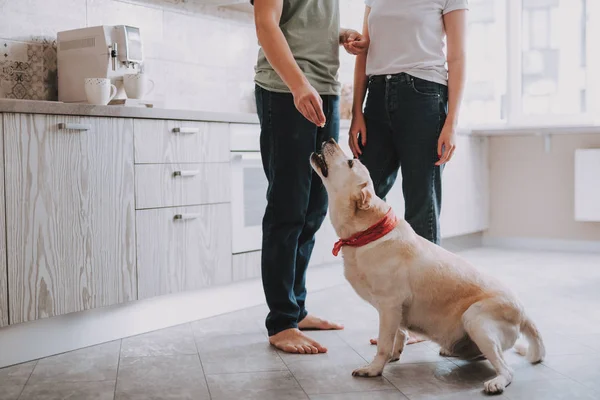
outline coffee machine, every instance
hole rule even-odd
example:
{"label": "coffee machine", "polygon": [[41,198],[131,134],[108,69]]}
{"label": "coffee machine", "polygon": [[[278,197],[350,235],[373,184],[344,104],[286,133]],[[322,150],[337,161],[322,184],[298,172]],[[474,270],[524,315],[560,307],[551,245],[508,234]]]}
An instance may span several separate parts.
{"label": "coffee machine", "polygon": [[143,50],[141,36],[139,28],[122,25],[115,26],[98,26],[59,32],[57,36],[58,86],[58,93],[59,101],[72,103],[85,102],[84,78],[109,78],[117,88],[117,94],[115,99],[125,99],[126,97],[123,87],[123,75],[141,72],[143,60]]}

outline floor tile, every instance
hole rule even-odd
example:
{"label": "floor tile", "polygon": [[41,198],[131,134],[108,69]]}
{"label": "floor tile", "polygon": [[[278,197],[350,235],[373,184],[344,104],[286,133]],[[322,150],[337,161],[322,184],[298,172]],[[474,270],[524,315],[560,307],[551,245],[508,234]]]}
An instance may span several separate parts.
{"label": "floor tile", "polygon": [[117,381],[116,394],[116,399],[123,400],[152,400],[173,399],[182,400],[192,399],[197,400],[210,398],[198,355],[180,355],[173,356],[139,357],[141,358],[128,357],[121,359]]}
{"label": "floor tile", "polygon": [[194,337],[191,328],[189,324],[182,325],[128,338],[123,339],[121,350],[121,357],[133,357],[154,356],[186,354],[191,355],[197,354],[197,350],[194,341]]}
{"label": "floor tile", "polygon": [[264,323],[251,313],[245,313],[243,310],[238,312],[226,314],[198,321],[192,322],[191,325],[193,332],[196,337],[204,337],[216,335],[255,333],[261,333],[266,335],[266,330],[264,327]]}
{"label": "floor tile", "polygon": [[251,333],[247,334],[229,335],[201,337],[197,337],[197,346],[205,373],[209,374],[274,371],[287,370],[287,368],[275,349],[269,344],[266,336],[259,333]]}
{"label": "floor tile", "polygon": [[23,385],[6,385],[0,384],[0,400],[17,400],[23,389]]}
{"label": "floor tile", "polygon": [[505,393],[495,395],[491,396],[486,394],[483,390],[483,386],[480,388],[467,390],[463,390],[451,393],[436,393],[438,394],[420,393],[414,394],[409,396],[409,400],[479,400],[479,399],[483,400],[491,398],[495,400],[510,400],[510,397]]}
{"label": "floor tile", "polygon": [[384,376],[398,389],[403,393],[410,398],[420,396],[435,396],[479,389],[483,389],[483,381],[485,378],[480,371],[458,366],[450,362],[442,362],[438,363],[408,364],[389,364],[384,371]]}
{"label": "floor tile", "polygon": [[115,381],[101,381],[99,382],[49,382],[34,384],[28,384],[25,388],[19,400],[107,400],[112,400],[114,396]]}
{"label": "floor tile", "polygon": [[317,362],[319,355],[307,355],[307,360],[304,362],[298,362],[287,365],[307,394],[311,395],[316,394],[330,394],[352,392],[360,392],[376,390],[384,390],[393,389],[393,386],[383,377],[364,378],[352,376],[352,371],[367,364],[362,359],[352,363],[342,363],[335,360],[324,360]]}
{"label": "floor tile", "polygon": [[[564,375],[542,364],[532,364],[526,360],[526,358],[518,354],[514,350],[510,350],[504,353],[505,362],[513,369],[515,380],[524,381],[538,381],[560,379],[564,379]],[[487,380],[496,376],[496,372],[488,360],[474,361],[467,361],[450,358],[452,362],[469,370],[477,373],[483,380]]]}
{"label": "floor tile", "polygon": [[573,334],[573,339],[582,344],[598,352],[600,352],[600,334],[579,335],[575,334],[574,336]]}
{"label": "floor tile", "polygon": [[301,400],[309,399],[290,372],[284,371],[277,371],[275,372],[265,372],[217,375],[207,375],[207,378],[212,400],[236,400],[240,399],[249,400]]}
{"label": "floor tile", "polygon": [[330,394],[312,395],[310,396],[310,400],[407,400],[409,399],[397,390],[385,390],[383,391],[378,391],[360,392],[348,393]]}
{"label": "floor tile", "polygon": [[120,341],[112,342],[50,357],[39,361],[34,370],[29,381],[30,383],[51,382],[82,382],[115,380],[119,361]]}
{"label": "floor tile", "polygon": [[[600,380],[600,355],[593,353],[583,355],[571,355],[547,357],[543,364],[555,371],[573,380],[583,384],[591,388],[596,389]],[[598,397],[600,398],[600,393]]]}
{"label": "floor tile", "polygon": [[514,382],[504,391],[510,400],[599,400],[600,394],[576,382],[566,379],[561,380],[538,382]]}
{"label": "floor tile", "polygon": [[34,368],[38,361],[34,361],[0,369],[0,385],[24,385],[29,378]]}

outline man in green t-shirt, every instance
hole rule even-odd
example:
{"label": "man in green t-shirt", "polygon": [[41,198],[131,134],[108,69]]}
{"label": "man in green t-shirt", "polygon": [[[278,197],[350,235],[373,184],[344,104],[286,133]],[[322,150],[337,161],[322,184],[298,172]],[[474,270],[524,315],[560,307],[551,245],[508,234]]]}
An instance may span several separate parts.
{"label": "man in green t-shirt", "polygon": [[358,32],[339,28],[339,0],[254,0],[253,5],[258,39],[261,46],[255,71],[256,99],[261,129],[260,145],[263,165],[269,184],[267,194],[268,203],[263,220],[262,271],[263,286],[270,311],[266,321],[270,343],[283,351],[297,353],[312,353],[327,352],[326,348],[302,333],[300,329],[342,329],[341,325],[320,319],[305,310],[305,275],[314,244],[314,237],[327,213],[327,195],[320,179],[313,171],[309,162],[310,154],[320,149],[322,142],[339,136],[339,103],[340,85],[337,79],[339,64],[339,46],[343,45],[350,54],[359,54],[367,50],[369,44]]}

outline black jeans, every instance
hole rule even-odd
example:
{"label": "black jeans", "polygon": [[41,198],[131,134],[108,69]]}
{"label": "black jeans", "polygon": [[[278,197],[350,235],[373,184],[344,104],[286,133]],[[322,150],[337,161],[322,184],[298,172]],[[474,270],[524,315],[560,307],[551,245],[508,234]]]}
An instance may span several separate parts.
{"label": "black jeans", "polygon": [[270,311],[266,320],[269,336],[290,328],[296,328],[298,324],[307,314],[305,307],[306,294],[305,277],[307,268],[314,245],[314,237],[327,214],[327,194],[320,178],[312,169],[309,162],[310,154],[320,148],[322,143],[330,138],[339,139],[339,96],[322,96],[323,108],[327,121],[325,128],[319,128],[305,118],[296,110],[292,94],[271,92],[257,86],[255,91],[258,114],[261,126],[260,148],[264,170],[268,180],[267,205],[263,221],[262,270],[263,286]]}
{"label": "black jeans", "polygon": [[376,194],[384,199],[394,183],[400,167],[402,175],[402,186],[405,203],[405,219],[419,235],[437,244],[440,242],[439,218],[441,206],[441,176],[443,168],[435,165],[438,160],[437,151],[437,142],[447,114],[448,93],[445,85],[417,78],[405,73],[395,75],[373,76],[369,79],[368,94],[364,112],[366,121],[367,143],[363,149],[360,159],[369,170],[374,183]]}

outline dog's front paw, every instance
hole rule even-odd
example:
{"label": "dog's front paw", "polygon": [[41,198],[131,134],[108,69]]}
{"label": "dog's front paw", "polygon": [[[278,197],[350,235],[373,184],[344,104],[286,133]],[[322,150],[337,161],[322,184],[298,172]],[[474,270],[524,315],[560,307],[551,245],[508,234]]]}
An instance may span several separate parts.
{"label": "dog's front paw", "polygon": [[497,376],[497,377],[488,381],[484,383],[484,391],[488,394],[499,394],[503,392],[506,387],[510,383],[505,377],[501,376]]}
{"label": "dog's front paw", "polygon": [[352,372],[352,376],[359,377],[374,377],[381,376],[384,369],[377,366],[374,366],[371,364],[357,369]]}

